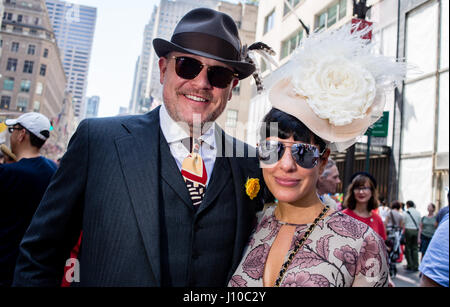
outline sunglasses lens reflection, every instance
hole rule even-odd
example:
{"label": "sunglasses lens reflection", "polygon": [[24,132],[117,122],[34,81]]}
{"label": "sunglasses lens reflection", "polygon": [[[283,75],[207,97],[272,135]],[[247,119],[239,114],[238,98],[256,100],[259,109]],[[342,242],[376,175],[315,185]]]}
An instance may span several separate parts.
{"label": "sunglasses lens reflection", "polygon": [[[187,57],[176,57],[175,70],[178,76],[184,79],[191,80],[198,76],[198,75],[202,70],[204,66],[201,62],[193,58]],[[208,80],[211,85],[218,88],[225,88],[229,85],[232,80],[234,76],[234,72],[229,69],[225,67],[219,66],[212,66],[208,68]]]}
{"label": "sunglasses lens reflection", "polygon": [[[293,144],[291,147],[292,156],[296,163],[303,168],[309,169],[314,168],[317,164],[319,157],[319,153],[318,149],[314,146],[306,144]],[[277,162],[283,157],[286,147],[286,145],[280,142],[274,141],[265,141],[257,146],[258,157],[261,162],[267,165],[275,164]]]}

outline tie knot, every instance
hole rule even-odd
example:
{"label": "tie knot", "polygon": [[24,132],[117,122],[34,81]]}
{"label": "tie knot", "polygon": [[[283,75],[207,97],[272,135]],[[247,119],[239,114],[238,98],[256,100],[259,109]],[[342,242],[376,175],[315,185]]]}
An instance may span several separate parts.
{"label": "tie knot", "polygon": [[198,138],[186,138],[182,140],[181,139],[181,143],[188,149],[190,153],[199,153],[202,142],[202,140]]}

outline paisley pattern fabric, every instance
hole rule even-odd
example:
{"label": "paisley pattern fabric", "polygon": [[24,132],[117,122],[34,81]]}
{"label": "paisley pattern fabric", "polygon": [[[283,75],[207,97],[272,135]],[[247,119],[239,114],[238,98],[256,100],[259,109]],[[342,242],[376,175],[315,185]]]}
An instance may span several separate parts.
{"label": "paisley pattern fabric", "polygon": [[[368,225],[338,211],[331,214],[318,223],[316,227],[297,254],[288,268],[281,284],[282,287],[350,287],[354,286],[379,287],[388,285],[388,259],[384,241]],[[262,287],[265,264],[271,247],[280,229],[285,223],[278,221],[274,215],[275,206],[271,206],[259,214],[257,225],[250,239],[241,262],[228,285],[232,287]],[[291,247],[284,260],[285,262],[289,254],[293,249],[296,241],[302,237],[310,224],[297,225]]]}

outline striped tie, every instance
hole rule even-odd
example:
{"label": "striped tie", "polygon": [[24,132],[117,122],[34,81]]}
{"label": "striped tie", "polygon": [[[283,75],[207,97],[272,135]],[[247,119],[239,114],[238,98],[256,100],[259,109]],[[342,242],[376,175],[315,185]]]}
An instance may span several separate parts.
{"label": "striped tie", "polygon": [[199,153],[200,146],[200,142],[198,139],[194,139],[193,149],[191,153],[183,160],[181,173],[186,183],[193,204],[196,209],[202,202],[205,192],[207,179],[207,174],[204,162]]}

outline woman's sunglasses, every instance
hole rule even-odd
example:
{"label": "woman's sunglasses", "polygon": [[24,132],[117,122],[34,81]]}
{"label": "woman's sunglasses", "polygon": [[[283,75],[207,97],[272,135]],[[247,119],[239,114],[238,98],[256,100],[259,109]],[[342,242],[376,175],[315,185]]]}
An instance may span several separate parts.
{"label": "woman's sunglasses", "polygon": [[173,56],[175,60],[175,68],[176,74],[180,77],[184,79],[191,80],[197,77],[203,69],[205,67],[207,67],[207,74],[209,83],[213,86],[219,88],[225,88],[231,83],[232,79],[239,76],[231,70],[225,67],[221,66],[209,66],[203,63],[196,59],[190,57],[182,56],[179,57]]}
{"label": "woman's sunglasses", "polygon": [[267,140],[257,145],[257,149],[258,157],[261,162],[267,165],[273,164],[277,162],[282,158],[287,147],[291,147],[292,156],[296,163],[303,168],[310,169],[314,168],[318,163],[320,156],[322,156],[326,149],[321,153],[317,147],[313,145],[301,143],[293,143],[288,146],[282,142],[271,140]]}

